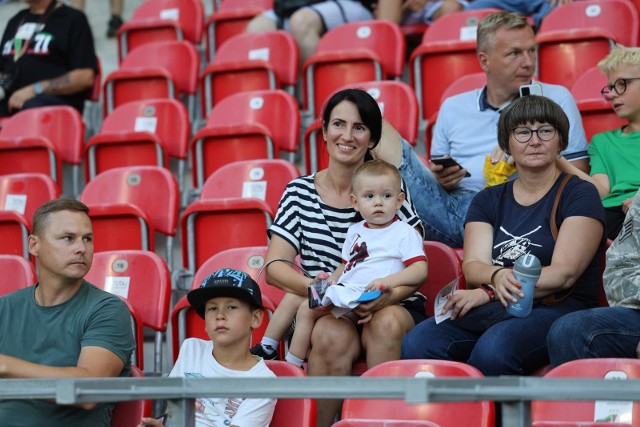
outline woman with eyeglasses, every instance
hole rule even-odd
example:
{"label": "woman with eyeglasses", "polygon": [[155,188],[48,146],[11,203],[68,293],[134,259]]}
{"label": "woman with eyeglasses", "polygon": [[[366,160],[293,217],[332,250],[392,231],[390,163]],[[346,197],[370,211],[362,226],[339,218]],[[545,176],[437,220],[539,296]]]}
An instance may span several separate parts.
{"label": "woman with eyeglasses", "polygon": [[[549,363],[546,339],[551,324],[564,314],[595,306],[598,297],[600,248],[604,247],[604,213],[596,188],[590,183],[562,172],[558,154],[568,145],[569,122],[563,110],[547,97],[531,95],[517,99],[503,111],[498,124],[498,143],[501,149],[513,157],[518,173],[517,179],[496,186],[485,188],[474,197],[466,216],[463,269],[467,286],[449,297],[442,313],[451,310],[449,318],[436,325],[434,318],[420,323],[405,336],[402,346],[402,359],[446,359],[466,362],[476,367],[485,375],[527,375]],[[527,317],[514,317],[505,311],[508,302],[515,302],[525,296],[512,268],[517,259],[526,254],[536,255],[543,267],[533,295],[533,308]]]}
{"label": "woman with eyeglasses", "polygon": [[605,209],[607,238],[614,240],[620,232],[626,215],[634,197],[640,187],[640,48],[636,47],[631,48],[618,45],[597,65],[607,76],[608,84],[602,88],[601,93],[604,99],[610,102],[614,111],[619,118],[627,120],[628,124],[616,129],[594,135],[588,149],[590,157],[591,177],[578,170],[568,163],[563,164],[563,170],[573,173],[593,183],[597,188]]}

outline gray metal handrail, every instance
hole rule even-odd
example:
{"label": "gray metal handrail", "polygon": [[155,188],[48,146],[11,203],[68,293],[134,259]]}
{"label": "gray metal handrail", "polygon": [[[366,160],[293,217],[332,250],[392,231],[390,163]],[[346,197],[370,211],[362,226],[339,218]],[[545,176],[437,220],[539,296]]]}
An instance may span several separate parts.
{"label": "gray metal handrail", "polygon": [[631,379],[622,381],[576,378],[506,377],[476,378],[419,378],[393,377],[318,377],[296,378],[279,377],[275,378],[112,378],[86,379],[0,379],[0,399],[51,399],[60,404],[70,404],[148,399],[170,399],[185,411],[173,417],[173,425],[193,426],[193,399],[199,397],[298,398],[337,398],[402,399],[409,403],[477,401],[488,400],[502,403],[503,425],[522,427],[531,425],[531,400],[583,400],[640,401],[640,380]]}

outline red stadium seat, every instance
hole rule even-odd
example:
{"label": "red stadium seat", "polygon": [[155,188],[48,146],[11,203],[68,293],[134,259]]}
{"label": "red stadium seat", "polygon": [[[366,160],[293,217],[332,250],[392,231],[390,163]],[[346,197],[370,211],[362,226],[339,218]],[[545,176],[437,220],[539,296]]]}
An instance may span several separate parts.
{"label": "red stadium seat", "polygon": [[461,261],[454,249],[442,243],[434,241],[425,241],[424,244],[425,253],[427,257],[429,266],[427,281],[420,287],[420,292],[427,297],[426,310],[428,316],[434,316],[434,307],[435,297],[442,288],[457,278],[461,278],[458,284],[458,289],[464,289],[466,286],[462,272]]}
{"label": "red stadium seat", "polygon": [[121,26],[117,33],[118,45],[118,59],[120,63],[126,55],[135,48],[148,43],[171,40],[184,40],[196,45],[200,44],[202,38],[204,19],[204,10],[201,0],[146,0],[137,7],[130,19]]}
{"label": "red stadium seat", "polygon": [[336,423],[334,423],[332,427],[440,427],[439,425],[430,421],[408,420],[391,420],[387,419],[383,420],[355,419],[343,419]]}
{"label": "red stadium seat", "polygon": [[167,263],[172,268],[172,245],[177,226],[179,195],[178,186],[175,178],[169,170],[152,166],[138,166],[140,167],[117,168],[104,172],[88,183],[81,195],[80,200],[89,206],[94,232],[94,247],[96,252],[102,251],[127,249],[154,250],[154,231],[167,235]]}
{"label": "red stadium seat", "polygon": [[183,180],[190,129],[188,113],[184,105],[175,99],[161,98],[133,101],[119,106],[106,117],[99,133],[90,138],[85,147],[86,181],[92,180],[99,173],[116,167],[150,165],[169,168],[169,156],[179,159],[180,163],[178,175],[180,184],[184,184]]}
{"label": "red stadium seat", "polygon": [[293,96],[281,90],[266,90],[237,93],[225,98],[212,110],[204,127],[191,140],[193,185],[197,189],[201,188],[208,176],[223,165],[236,161],[258,159],[271,159],[278,158],[280,149],[293,153],[297,151],[300,121],[298,106]]}
{"label": "red stadium seat", "polygon": [[[272,420],[269,427],[288,427],[292,426],[301,427],[315,427],[316,409],[316,401],[310,398],[294,399],[287,399],[279,398],[276,405]],[[306,377],[307,375],[303,370],[287,362],[274,360],[264,360],[271,371],[278,377]]]}
{"label": "red stadium seat", "polygon": [[227,41],[235,36],[244,32],[249,21],[254,17],[265,11],[273,8],[273,0],[224,0],[220,5],[208,19],[206,23],[206,47],[207,59],[210,61],[215,58],[218,49]]}
{"label": "red stadium seat", "polygon": [[197,90],[198,74],[200,67],[200,60],[195,47],[191,43],[184,41],[163,41],[150,43],[129,52],[118,69],[109,74],[105,79],[104,86],[103,112],[105,116],[111,113],[117,106],[132,101],[143,99],[159,98],[186,99],[190,117],[195,118],[195,98]]}
{"label": "red stadium seat", "polygon": [[305,169],[306,173],[310,174],[328,167],[329,162],[329,158],[325,142],[322,131],[322,123],[321,119],[316,119],[306,128],[304,136]]}
{"label": "red stadium seat", "polygon": [[20,136],[4,137],[0,136],[0,175],[16,174],[21,173],[41,173],[49,176],[57,184],[58,188],[62,188],[63,180],[61,157],[58,150],[50,141],[46,136]]}
{"label": "red stadium seat", "polygon": [[84,143],[85,129],[81,114],[74,108],[67,106],[49,106],[22,110],[5,122],[0,133],[0,137],[45,137],[56,149],[60,156],[61,161],[73,165],[74,170],[73,179],[73,195],[79,194],[79,180],[78,173],[82,155],[82,147]]}
{"label": "red stadium seat", "polygon": [[389,21],[379,20],[347,23],[334,28],[324,34],[321,38],[314,54],[308,58],[303,67],[304,107],[314,119],[320,111],[324,102],[339,87],[354,83],[392,78],[400,78],[403,72],[406,52],[406,44],[399,26]]}
{"label": "red stadium seat", "polygon": [[0,254],[0,270],[2,274],[0,278],[0,295],[4,295],[12,292],[32,285],[37,282],[36,272],[34,266],[23,257],[15,255],[6,255]]}
{"label": "red stadium seat", "polygon": [[608,84],[607,78],[596,65],[583,73],[575,82],[571,89],[571,92],[575,99],[581,115],[583,125],[588,142],[592,140],[593,135],[601,132],[613,130],[619,128],[627,123],[627,121],[619,118],[615,113],[609,101],[605,101],[600,92],[603,87]]}
{"label": "red stadium seat", "polygon": [[94,254],[92,266],[85,279],[97,287],[117,295],[125,299],[133,305],[145,326],[155,330],[154,367],[155,374],[162,374],[162,353],[164,334],[166,333],[171,299],[171,279],[169,270],[164,260],[153,252],[133,250],[98,252]]}
{"label": "red stadium seat", "polygon": [[202,109],[205,119],[211,112],[213,107],[219,103],[222,99],[234,93],[257,90],[272,89],[282,89],[293,94],[298,74],[298,46],[294,38],[287,31],[273,31],[264,33],[244,33],[233,37],[226,42],[218,50],[213,61],[207,65],[201,76]]}
{"label": "red stadium seat", "polygon": [[[474,426],[479,427],[494,427],[495,413],[493,402],[487,401],[473,402],[408,404],[400,400],[378,399],[346,399],[343,404],[342,419],[403,420],[424,420],[431,421],[442,427]],[[483,378],[482,374],[472,366],[458,362],[439,360],[400,360],[382,363],[369,369],[364,373],[362,377],[418,377],[422,376],[431,377],[462,377]]]}
{"label": "red stadium seat", "polygon": [[273,212],[277,212],[278,204],[286,186],[291,181],[301,175],[295,165],[287,161],[279,159],[258,159],[229,163],[216,170],[208,177],[203,186],[200,196],[200,200],[220,198],[257,198],[265,201],[269,205]]}
{"label": "red stadium seat", "polygon": [[630,1],[622,0],[586,0],[566,4],[553,9],[543,20],[536,38],[538,45],[538,75],[541,81],[571,87],[578,77],[607,55],[614,43],[620,43],[626,46],[633,46],[637,44],[639,29],[638,12]]}
{"label": "red stadium seat", "polygon": [[[608,411],[603,407],[603,403],[591,401],[532,401],[532,412],[533,426],[538,427],[549,426],[551,422],[572,423],[589,423],[583,425],[592,425],[596,419],[601,417],[607,419],[599,419],[600,422],[606,421],[612,423],[622,422],[635,425],[640,418],[640,406],[638,402],[629,403],[631,413],[617,415],[615,419],[608,417]],[[585,359],[572,361],[554,368],[546,374],[544,378],[595,378],[616,380],[635,379],[640,378],[640,359],[604,359]],[[617,426],[620,424],[609,424]]]}
{"label": "red stadium seat", "polygon": [[[111,425],[113,427],[139,427],[142,417],[151,417],[152,407],[151,401],[145,400],[139,400],[137,401],[121,401],[116,403],[112,412]],[[130,377],[135,378],[145,377],[140,368],[132,364],[131,368]]]}
{"label": "red stadium seat", "polygon": [[267,245],[267,231],[271,223],[274,213],[265,201],[253,198],[249,199],[228,198],[226,199],[217,199],[199,200],[189,205],[183,213],[181,219],[181,229],[183,266],[187,271],[192,273],[198,269],[204,262],[217,253],[230,248]]}

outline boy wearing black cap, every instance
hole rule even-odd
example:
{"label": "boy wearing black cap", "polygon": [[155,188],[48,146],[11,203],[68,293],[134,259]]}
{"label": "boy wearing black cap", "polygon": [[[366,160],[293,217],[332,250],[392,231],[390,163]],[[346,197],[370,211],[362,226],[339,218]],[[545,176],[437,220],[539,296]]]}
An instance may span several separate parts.
{"label": "boy wearing black cap", "polygon": [[[276,377],[262,359],[250,353],[249,348],[252,329],[260,326],[264,315],[260,289],[256,282],[244,272],[226,268],[217,271],[207,277],[202,283],[200,287],[189,292],[187,298],[192,307],[205,321],[206,332],[212,340],[206,341],[195,338],[186,339],[181,347],[177,362],[169,375],[173,377]],[[196,399],[196,426],[213,426],[263,427],[269,426],[277,399],[211,398]],[[142,425],[163,426],[162,422],[151,418],[143,418]]]}

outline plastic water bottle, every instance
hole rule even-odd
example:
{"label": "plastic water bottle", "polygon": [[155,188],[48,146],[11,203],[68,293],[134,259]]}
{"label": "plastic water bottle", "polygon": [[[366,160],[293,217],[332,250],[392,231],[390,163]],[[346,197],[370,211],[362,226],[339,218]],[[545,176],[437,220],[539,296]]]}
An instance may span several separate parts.
{"label": "plastic water bottle", "polygon": [[523,298],[519,298],[518,295],[514,295],[518,301],[516,302],[509,302],[506,309],[511,315],[518,317],[525,317],[529,315],[532,308],[534,289],[541,273],[542,267],[539,259],[534,254],[525,254],[517,259],[514,265],[513,272],[516,278],[522,286]]}

